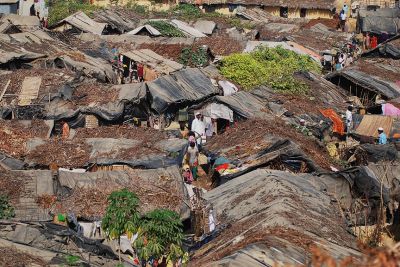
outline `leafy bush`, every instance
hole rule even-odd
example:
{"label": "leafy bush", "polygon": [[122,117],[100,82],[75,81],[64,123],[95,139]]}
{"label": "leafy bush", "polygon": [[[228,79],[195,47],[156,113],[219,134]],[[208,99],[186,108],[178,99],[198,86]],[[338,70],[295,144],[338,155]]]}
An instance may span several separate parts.
{"label": "leafy bush", "polygon": [[294,78],[293,73],[300,71],[308,71],[321,72],[319,65],[309,57],[304,55],[300,55],[292,51],[284,49],[280,47],[275,48],[261,47],[251,53],[241,54],[234,54],[226,57],[222,60],[222,64],[219,71],[227,78],[232,80],[247,90],[260,85],[267,85],[278,91],[297,94],[302,94],[308,91],[308,87]]}
{"label": "leafy bush", "polygon": [[48,19],[49,25],[50,25],[54,24],[70,15],[79,11],[83,11],[86,15],[90,16],[94,13],[93,12],[101,8],[93,4],[92,6],[89,2],[90,1],[80,0],[56,0],[58,1],[53,1],[50,7],[49,8],[49,15]]}
{"label": "leafy bush", "polygon": [[140,215],[138,211],[139,200],[135,193],[131,192],[126,189],[121,190],[112,192],[108,198],[108,206],[105,215],[102,220],[102,227],[105,232],[110,239],[118,239],[118,242],[120,242],[120,235],[127,234],[129,238],[138,230]]}
{"label": "leafy bush", "polygon": [[207,54],[206,50],[200,47],[197,50],[193,51],[190,47],[186,47],[182,49],[179,59],[180,63],[184,65],[185,66],[189,66],[200,67],[205,66],[208,60]]}
{"label": "leafy bush", "polygon": [[9,200],[7,196],[3,195],[0,195],[0,219],[9,219],[13,217],[15,217],[15,211],[13,207],[9,204]]}
{"label": "leafy bush", "polygon": [[200,18],[202,15],[203,14],[200,9],[193,5],[189,4],[178,4],[172,8],[172,12],[177,15],[181,17],[188,18],[186,19]]}
{"label": "leafy bush", "polygon": [[150,21],[147,23],[159,31],[163,36],[174,37],[185,37],[185,35],[179,30],[172,25],[165,21],[164,21],[158,20],[160,21]]}
{"label": "leafy bush", "polygon": [[158,259],[165,255],[167,255],[168,260],[175,261],[184,256],[184,252],[182,248],[183,232],[183,226],[177,213],[169,210],[161,209],[157,209],[148,213],[142,218],[141,226],[138,233],[138,237],[134,243],[134,247],[139,254],[139,258],[147,260],[152,257]]}

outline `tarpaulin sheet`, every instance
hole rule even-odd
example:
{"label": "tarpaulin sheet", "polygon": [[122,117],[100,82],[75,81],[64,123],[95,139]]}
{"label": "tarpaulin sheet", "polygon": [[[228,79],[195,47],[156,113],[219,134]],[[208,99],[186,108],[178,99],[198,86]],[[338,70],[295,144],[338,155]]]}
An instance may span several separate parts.
{"label": "tarpaulin sheet", "polygon": [[218,102],[227,105],[231,109],[239,116],[245,118],[264,118],[269,115],[268,108],[267,104],[265,104],[258,98],[252,94],[244,91],[240,91],[230,96],[216,96],[215,99]]}
{"label": "tarpaulin sheet", "polygon": [[171,104],[175,104],[199,101],[218,93],[218,88],[214,87],[210,79],[197,69],[189,69],[191,68],[179,71],[171,75],[161,77],[147,84],[148,89],[152,98],[151,108],[155,110],[157,113],[161,114],[166,111]]}
{"label": "tarpaulin sheet", "polygon": [[387,103],[382,105],[383,115],[388,116],[392,116],[396,117],[400,116],[400,109],[389,103]]}
{"label": "tarpaulin sheet", "polygon": [[333,123],[333,132],[338,133],[341,135],[345,134],[344,133],[344,124],[340,116],[332,109],[328,109],[319,111],[326,117],[330,119]]}

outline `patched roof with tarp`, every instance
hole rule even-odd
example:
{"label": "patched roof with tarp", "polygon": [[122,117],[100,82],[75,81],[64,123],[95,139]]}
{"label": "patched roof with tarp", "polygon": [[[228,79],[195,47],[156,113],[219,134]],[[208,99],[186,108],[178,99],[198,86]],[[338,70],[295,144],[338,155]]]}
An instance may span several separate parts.
{"label": "patched roof with tarp", "polygon": [[175,71],[182,69],[183,65],[174,61],[165,58],[160,55],[149,49],[139,49],[141,50],[127,51],[122,53],[122,55],[127,57],[136,62],[144,64],[151,67],[159,73],[168,74]]}
{"label": "patched roof with tarp", "polygon": [[189,68],[174,73],[168,76],[163,76],[151,82],[146,83],[147,86],[152,98],[151,108],[160,114],[166,111],[170,105],[175,105],[204,100],[206,98],[218,94],[219,90],[213,85],[211,81],[200,69]]}
{"label": "patched roof with tarp", "polygon": [[238,266],[272,266],[277,263],[284,265],[306,265],[309,261],[310,249],[309,245],[314,244],[328,251],[335,258],[339,259],[348,256],[360,256],[354,236],[347,232],[347,228],[342,218],[339,206],[331,201],[331,197],[324,192],[325,186],[323,180],[310,174],[291,174],[286,172],[263,169],[258,169],[230,181],[225,184],[206,193],[204,197],[216,212],[220,225],[217,229],[217,234],[212,236],[209,241],[195,252],[191,260],[194,265],[199,266],[206,264],[213,266],[227,265]]}
{"label": "patched roof with tarp", "polygon": [[80,11],[71,15],[57,23],[51,26],[52,30],[59,27],[66,23],[71,25],[76,28],[84,32],[86,32],[100,35],[104,32],[103,31],[107,24],[105,23],[99,23],[93,20],[89,17],[88,17],[84,12]]}

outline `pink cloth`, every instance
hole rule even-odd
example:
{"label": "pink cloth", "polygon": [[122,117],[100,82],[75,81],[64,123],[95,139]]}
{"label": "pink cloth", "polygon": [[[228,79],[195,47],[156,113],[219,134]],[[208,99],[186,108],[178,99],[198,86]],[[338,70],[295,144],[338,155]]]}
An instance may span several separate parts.
{"label": "pink cloth", "polygon": [[387,103],[382,106],[384,106],[383,109],[383,115],[390,116],[399,116],[400,118],[400,109],[391,104]]}

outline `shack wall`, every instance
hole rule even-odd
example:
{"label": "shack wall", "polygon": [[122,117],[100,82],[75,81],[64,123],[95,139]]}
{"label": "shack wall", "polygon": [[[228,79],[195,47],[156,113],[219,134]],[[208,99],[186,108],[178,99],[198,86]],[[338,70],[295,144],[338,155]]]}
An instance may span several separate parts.
{"label": "shack wall", "polygon": [[[163,1],[163,3],[155,3],[151,1],[147,0],[136,0],[131,2],[135,4],[135,5],[139,5],[149,7],[149,9],[156,11],[164,11],[169,9],[177,3],[173,1]],[[105,7],[110,6],[110,1],[108,0],[93,0],[93,4]],[[118,5],[126,5],[131,1],[128,0],[120,0]]]}
{"label": "shack wall", "polygon": [[17,14],[18,12],[18,3],[14,3],[16,4],[0,4],[0,14]]}

